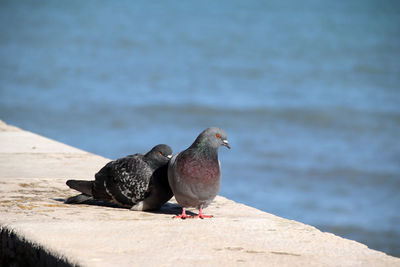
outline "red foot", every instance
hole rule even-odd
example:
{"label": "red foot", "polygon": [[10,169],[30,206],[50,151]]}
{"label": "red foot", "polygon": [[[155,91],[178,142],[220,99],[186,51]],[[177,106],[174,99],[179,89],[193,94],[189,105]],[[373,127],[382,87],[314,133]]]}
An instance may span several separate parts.
{"label": "red foot", "polygon": [[182,213],[183,214],[172,217],[175,219],[177,219],[181,218],[179,219],[193,218],[192,216],[186,214],[185,209],[186,208],[182,208]]}
{"label": "red foot", "polygon": [[199,209],[199,214],[194,216],[194,218],[198,218],[202,219],[206,218],[210,218],[214,217],[211,215],[207,215],[203,214],[202,209]]}

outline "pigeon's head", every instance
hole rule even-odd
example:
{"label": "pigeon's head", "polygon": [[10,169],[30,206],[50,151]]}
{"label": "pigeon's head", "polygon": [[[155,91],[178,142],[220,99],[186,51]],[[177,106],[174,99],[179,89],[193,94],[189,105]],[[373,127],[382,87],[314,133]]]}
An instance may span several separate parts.
{"label": "pigeon's head", "polygon": [[198,137],[194,143],[201,144],[207,143],[208,146],[218,149],[221,146],[225,146],[230,149],[231,148],[228,141],[227,140],[227,135],[222,129],[215,127],[212,127],[205,129]]}
{"label": "pigeon's head", "polygon": [[172,149],[167,145],[163,144],[159,144],[151,149],[146,155],[146,157],[147,157],[158,163],[163,164],[167,163],[170,159],[172,156]]}

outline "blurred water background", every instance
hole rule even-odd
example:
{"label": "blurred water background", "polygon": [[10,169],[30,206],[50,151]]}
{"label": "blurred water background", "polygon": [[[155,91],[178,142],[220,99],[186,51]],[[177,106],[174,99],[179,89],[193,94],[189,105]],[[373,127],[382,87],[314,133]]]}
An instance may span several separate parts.
{"label": "blurred water background", "polygon": [[201,130],[209,126],[221,126],[228,134],[232,150],[219,149],[223,172],[221,195],[283,217],[297,220],[357,241],[392,255],[400,255],[400,1],[354,1],[0,1],[0,118],[11,124],[113,159],[137,152],[145,152],[157,143],[168,143],[176,153],[188,147]]}

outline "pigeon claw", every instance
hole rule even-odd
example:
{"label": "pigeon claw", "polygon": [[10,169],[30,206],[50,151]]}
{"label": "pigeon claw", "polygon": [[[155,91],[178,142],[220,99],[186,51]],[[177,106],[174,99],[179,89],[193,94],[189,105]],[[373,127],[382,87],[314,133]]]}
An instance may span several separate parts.
{"label": "pigeon claw", "polygon": [[211,215],[199,214],[197,215],[195,215],[194,218],[198,218],[202,219],[207,218],[212,218],[215,216]]}
{"label": "pigeon claw", "polygon": [[181,215],[177,215],[172,218],[177,219],[181,218],[179,219],[193,218],[192,216],[186,214],[185,208],[182,208],[182,213]]}
{"label": "pigeon claw", "polygon": [[193,217],[189,215],[184,215],[183,214],[179,215],[173,216],[173,219],[182,219],[193,218]]}
{"label": "pigeon claw", "polygon": [[203,214],[202,208],[199,209],[199,214],[194,216],[194,218],[198,218],[202,219],[207,218],[213,218],[213,216],[211,215],[207,215]]}

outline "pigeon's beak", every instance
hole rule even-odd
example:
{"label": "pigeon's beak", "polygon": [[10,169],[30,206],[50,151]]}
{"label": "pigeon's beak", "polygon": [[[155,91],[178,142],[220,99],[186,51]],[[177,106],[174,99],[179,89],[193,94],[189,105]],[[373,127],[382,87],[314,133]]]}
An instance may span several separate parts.
{"label": "pigeon's beak", "polygon": [[227,140],[223,140],[223,146],[225,146],[229,149],[231,149],[229,142]]}
{"label": "pigeon's beak", "polygon": [[173,158],[172,157],[172,155],[167,155],[166,157],[169,159]]}

